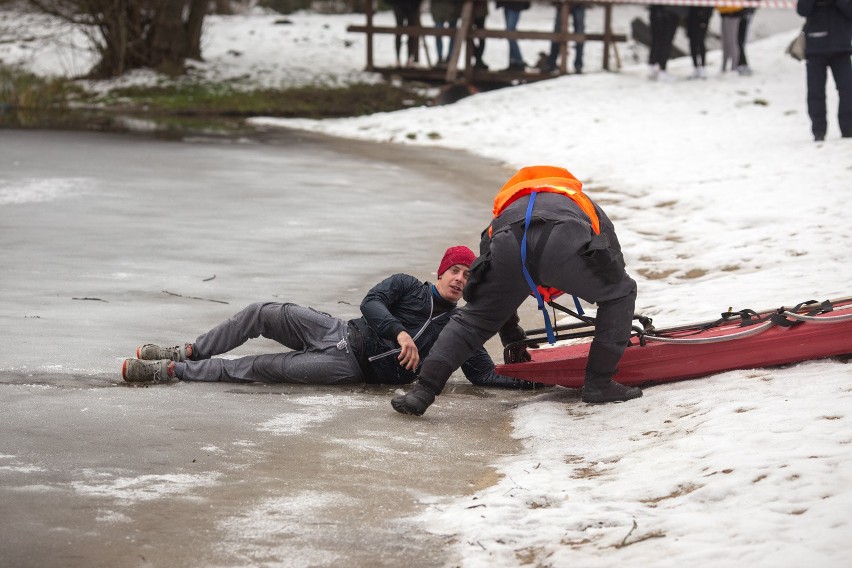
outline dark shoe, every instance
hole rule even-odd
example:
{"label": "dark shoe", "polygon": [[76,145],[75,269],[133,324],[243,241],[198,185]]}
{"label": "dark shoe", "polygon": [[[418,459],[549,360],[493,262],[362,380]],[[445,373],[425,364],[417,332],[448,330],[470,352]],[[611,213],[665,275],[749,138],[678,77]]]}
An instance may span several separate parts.
{"label": "dark shoe", "polygon": [[615,381],[611,381],[605,386],[593,385],[586,381],[582,389],[581,398],[583,402],[592,403],[602,403],[621,402],[641,397],[644,393],[637,387],[629,387],[621,384]]}
{"label": "dark shoe", "polygon": [[814,135],[814,138],[815,142],[820,142],[824,141],[825,137],[825,135]]}
{"label": "dark shoe", "polygon": [[169,360],[148,361],[136,359],[126,359],[123,364],[121,373],[124,380],[128,382],[164,382],[174,377],[174,362]]}
{"label": "dark shoe", "polygon": [[488,65],[486,64],[482,61],[476,61],[474,65],[474,69],[479,70],[488,71],[489,69]]}
{"label": "dark shoe", "polygon": [[426,410],[435,400],[435,395],[425,387],[419,384],[415,383],[412,389],[404,395],[399,395],[393,398],[391,402],[393,408],[398,412],[404,414],[419,416],[423,415]]}

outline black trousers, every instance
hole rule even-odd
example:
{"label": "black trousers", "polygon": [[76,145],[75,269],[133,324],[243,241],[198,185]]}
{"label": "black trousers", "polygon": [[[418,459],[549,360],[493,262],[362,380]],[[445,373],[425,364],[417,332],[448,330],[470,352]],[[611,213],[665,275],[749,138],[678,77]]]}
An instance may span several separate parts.
{"label": "black trousers", "polygon": [[661,71],[665,71],[669,59],[671,55],[672,45],[679,23],[679,16],[664,9],[657,9],[651,13],[652,22],[651,25],[651,48],[649,56],[649,62],[651,65],[658,64]]}
{"label": "black trousers", "polygon": [[[397,27],[418,27],[421,25],[420,18],[420,0],[407,0],[407,1],[392,4]],[[415,62],[419,62],[419,36],[413,35],[408,35],[407,40],[407,48],[408,58]],[[400,35],[395,35],[395,48],[397,57],[399,58],[401,49],[402,39]]]}
{"label": "black trousers", "polygon": [[690,52],[694,67],[702,67],[706,66],[706,43],[705,43],[709,22],[712,16],[714,9],[713,7],[689,7],[687,19],[687,35],[689,39],[690,48]]}
{"label": "black trousers", "polygon": [[812,132],[816,138],[825,137],[827,129],[826,87],[828,70],[830,68],[838,91],[839,99],[838,120],[842,137],[852,137],[852,54],[837,54],[813,55],[807,57],[807,102],[808,112],[812,125]]}

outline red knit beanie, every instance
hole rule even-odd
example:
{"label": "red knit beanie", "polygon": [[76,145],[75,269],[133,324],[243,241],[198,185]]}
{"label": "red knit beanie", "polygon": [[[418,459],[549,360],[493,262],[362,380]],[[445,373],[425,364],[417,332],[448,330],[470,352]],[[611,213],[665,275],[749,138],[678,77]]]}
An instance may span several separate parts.
{"label": "red knit beanie", "polygon": [[463,265],[469,267],[477,256],[466,246],[455,246],[447,249],[440,263],[437,274],[440,276],[449,268],[457,264]]}

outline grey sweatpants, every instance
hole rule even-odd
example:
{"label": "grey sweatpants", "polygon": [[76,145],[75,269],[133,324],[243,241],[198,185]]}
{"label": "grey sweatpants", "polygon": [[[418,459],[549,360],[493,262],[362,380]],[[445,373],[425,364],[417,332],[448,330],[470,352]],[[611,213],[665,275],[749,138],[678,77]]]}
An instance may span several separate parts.
{"label": "grey sweatpants", "polygon": [[[637,284],[625,273],[619,282],[607,282],[591,268],[579,253],[590,241],[592,234],[587,217],[569,210],[567,215],[560,210],[567,208],[579,210],[569,199],[543,194],[535,206],[546,218],[561,217],[548,237],[539,262],[538,282],[598,304],[593,343],[619,358],[626,347],[631,331]],[[420,375],[422,381],[439,386],[444,385],[452,372],[464,362],[471,352],[495,334],[529,295],[531,291],[523,275],[519,240],[511,230],[498,230],[490,241],[491,265],[486,277],[476,288],[474,297],[456,313],[443,330],[423,364]],[[621,250],[611,222],[602,211],[598,210],[602,233],[607,235],[613,249]],[[536,250],[543,224],[531,225],[528,234],[529,250]],[[522,198],[507,210],[503,215],[519,215],[525,208],[529,198]],[[560,208],[553,215],[546,211],[554,203]]]}
{"label": "grey sweatpants", "polygon": [[[363,383],[364,377],[355,357],[347,343],[347,322],[312,309],[289,303],[254,303],[199,337],[194,346],[194,360],[175,363],[175,375],[182,380],[320,384]],[[274,340],[294,351],[243,357],[236,359],[210,358],[240,346],[248,340],[261,336]]]}
{"label": "grey sweatpants", "polygon": [[730,61],[730,68],[732,71],[737,69],[740,58],[738,36],[741,16],[726,16],[721,18],[722,44],[722,71],[726,71]]}

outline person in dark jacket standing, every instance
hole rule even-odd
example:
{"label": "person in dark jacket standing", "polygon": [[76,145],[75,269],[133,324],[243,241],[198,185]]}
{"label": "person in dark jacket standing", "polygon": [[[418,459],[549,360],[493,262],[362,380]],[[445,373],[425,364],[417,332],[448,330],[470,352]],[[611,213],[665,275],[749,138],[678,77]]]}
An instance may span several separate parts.
{"label": "person in dark jacket standing", "polygon": [[657,5],[651,4],[649,8],[649,13],[651,33],[651,44],[649,54],[649,62],[650,68],[649,79],[654,80],[672,81],[674,77],[667,72],[667,64],[671,56],[673,41],[680,23],[681,18],[686,15],[686,8],[681,6],[667,5]]}
{"label": "person in dark jacket standing", "polygon": [[[567,4],[572,25],[572,30],[574,34],[585,34],[585,15],[587,4],[583,2],[571,2]],[[557,69],[557,62],[560,52],[562,44],[559,42],[551,42],[550,52],[546,61],[544,71],[549,73]],[[584,42],[575,42],[575,48],[574,69],[576,74],[581,74],[584,66],[583,62]],[[554,32],[561,32],[561,24],[563,5],[562,0],[556,3],[556,10],[554,28]]]}
{"label": "person in dark jacket standing", "polygon": [[797,13],[807,19],[804,27],[807,86],[807,99],[808,113],[811,120],[813,137],[817,141],[824,140],[827,130],[826,90],[827,71],[830,67],[839,95],[838,119],[842,137],[852,137],[852,0],[798,0],[797,5]]}
{"label": "person in dark jacket standing", "polygon": [[[594,337],[590,347],[581,398],[588,403],[620,402],[643,396],[640,388],[623,386],[612,379],[630,336],[636,295],[636,283],[628,276],[614,227],[603,211],[582,192],[582,184],[567,169],[550,166],[524,167],[507,181],[495,198],[493,223],[484,233],[479,256],[471,267],[471,281],[465,292],[466,305],[458,310],[444,329],[422,366],[418,379],[407,393],[393,398],[392,407],[402,414],[422,415],[442,390],[452,372],[477,349],[498,331],[504,346],[524,338],[524,332],[518,325],[517,308],[534,289],[539,297],[541,287],[549,287],[597,303]],[[521,362],[530,359],[526,349],[514,347],[509,360]]]}
{"label": "person in dark jacket standing", "polygon": [[[392,6],[397,27],[418,27],[421,25],[420,18],[421,0],[390,0],[389,4]],[[407,34],[407,61],[406,66],[410,67],[416,65],[419,61],[419,46],[420,36],[411,34]],[[395,34],[395,47],[396,63],[397,67],[401,67],[404,63],[401,59],[401,54],[402,38],[401,34]]]}
{"label": "person in dark jacket standing", "polygon": [[[430,0],[430,10],[434,23],[436,29],[445,29],[456,30],[458,21],[461,16],[462,3],[457,0]],[[455,44],[455,35],[450,36],[446,52],[444,50],[445,41],[443,37],[439,35],[435,37],[435,43],[437,55],[437,66],[447,65]]]}
{"label": "person in dark jacket standing", "polygon": [[[504,12],[506,27],[506,31],[516,31],[520,17],[522,11],[529,9],[532,4],[528,1],[502,0],[498,0],[495,5],[498,9],[502,8]],[[509,65],[506,71],[523,71],[527,68],[521,53],[518,41],[514,39],[509,39]]]}
{"label": "person in dark jacket standing", "polygon": [[705,80],[707,78],[706,69],[706,55],[707,51],[705,42],[710,20],[714,10],[713,6],[689,6],[687,14],[687,35],[689,39],[690,54],[693,64],[693,73],[692,78]]}
{"label": "person in dark jacket standing", "polygon": [[[264,382],[273,383],[334,384],[362,383],[407,384],[415,380],[421,358],[425,357],[454,310],[468,278],[469,267],[475,256],[467,247],[458,246],[447,249],[439,267],[437,283],[431,284],[406,274],[396,274],[380,282],[368,292],[361,305],[363,317],[346,322],[310,308],[290,303],[254,303],[201,336],[194,343],[170,347],[147,344],[137,349],[137,359],[126,359],[122,366],[122,377],[129,382],[158,382],[174,378],[191,381]],[[462,366],[466,378],[476,385],[518,388],[531,388],[533,383],[496,375],[492,359],[484,349],[479,349]],[[229,359],[215,358],[258,336],[275,340],[294,351]]]}

